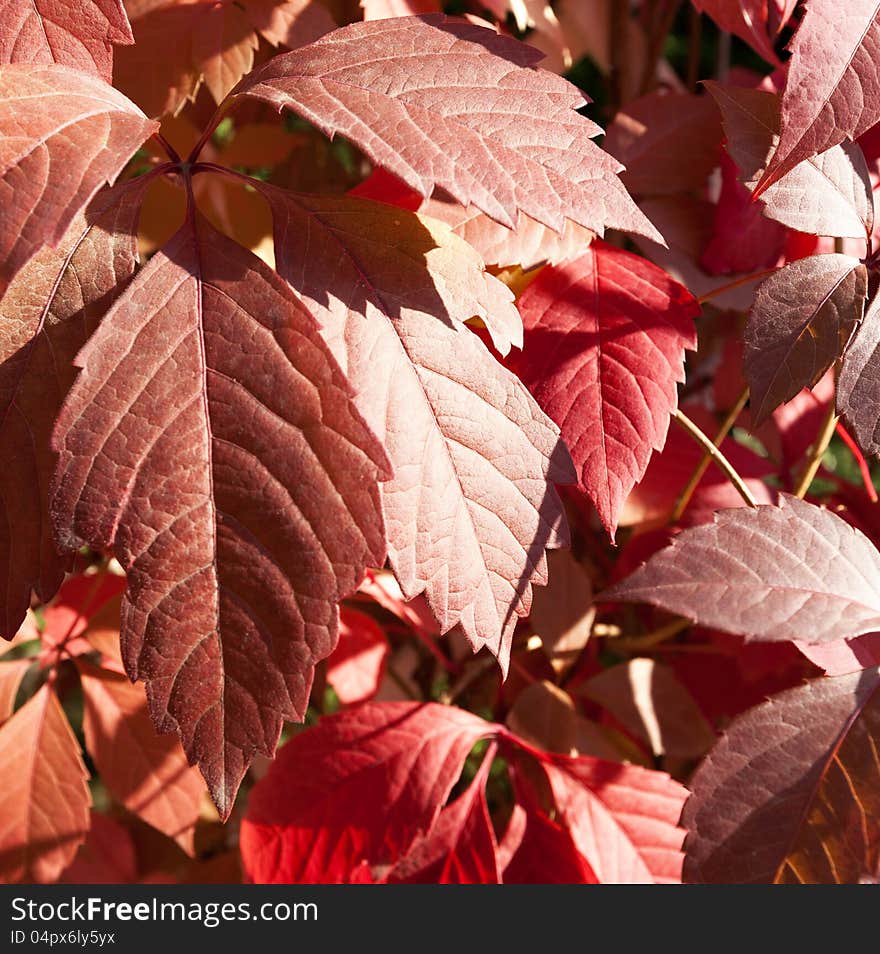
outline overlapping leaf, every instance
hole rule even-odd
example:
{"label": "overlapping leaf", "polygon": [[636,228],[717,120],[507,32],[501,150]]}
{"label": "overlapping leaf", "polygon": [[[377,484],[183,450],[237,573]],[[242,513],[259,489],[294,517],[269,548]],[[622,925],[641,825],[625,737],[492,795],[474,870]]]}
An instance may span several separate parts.
{"label": "overlapping leaf", "polygon": [[483,271],[478,255],[444,226],[393,207],[351,198],[295,196],[273,189],[265,190],[274,210],[277,268],[319,318],[323,333],[355,386],[357,405],[386,446],[396,474],[381,487],[390,562],[408,599],[423,591],[444,632],[458,623],[476,650],[487,644],[506,668],[512,631],[518,618],[529,613],[532,583],[546,582],[545,548],[557,547],[566,539],[562,508],[552,483],[571,482],[570,462],[556,430],[518,380],[498,363],[463,322],[475,314],[483,319],[500,351],[519,341],[520,322],[507,288]]}
{"label": "overlapping leaf", "polygon": [[351,704],[364,701],[375,695],[384,673],[385,661],[390,648],[386,634],[370,616],[347,607],[343,607],[340,614],[339,642],[327,662],[327,678],[342,703]]}
{"label": "overlapping leaf", "polygon": [[[859,146],[853,143],[842,143],[799,164],[761,193],[766,216],[802,232],[842,237],[869,238],[873,230],[874,216],[873,192],[865,158]],[[722,113],[728,142],[727,150],[738,166],[746,184],[751,188],[758,182],[779,139],[780,106],[778,96],[774,93],[706,82]]]}
{"label": "overlapping leaf", "polygon": [[528,46],[467,22],[430,16],[371,21],[343,28],[298,51],[276,57],[242,81],[233,93],[254,97],[296,112],[330,135],[343,134],[375,161],[427,197],[438,185],[465,206],[472,204],[505,225],[514,227],[520,211],[561,233],[568,219],[601,234],[608,226],[660,237],[635,206],[618,178],[619,164],[589,140],[601,130],[574,111],[585,102],[578,90],[559,77],[534,67],[540,55]]}
{"label": "overlapping leaf", "polygon": [[791,54],[782,106],[780,141],[756,189],[757,195],[799,163],[848,139],[855,139],[880,120],[880,73],[877,66],[877,53],[880,46],[880,3],[876,0],[850,0],[845,5],[832,0],[811,0],[790,46]]}
{"label": "overlapping leaf", "polygon": [[4,293],[16,272],[46,244],[59,245],[76,215],[105,183],[113,181],[137,148],[157,129],[131,102],[100,79],[66,67],[12,64],[0,67],[0,267],[0,294]]}
{"label": "overlapping leaf", "polygon": [[780,0],[771,0],[771,5],[776,7],[772,24],[768,0],[693,0],[694,6],[711,17],[720,28],[736,35],[748,44],[768,62],[775,64],[779,62],[773,43],[775,36],[789,17],[796,1],[788,0],[785,9],[780,11]]}
{"label": "overlapping leaf", "polygon": [[605,592],[607,599],[647,602],[724,631],[764,640],[800,640],[815,644],[855,636],[880,628],[880,554],[864,535],[827,510],[783,494],[780,505],[719,511],[714,522],[683,531],[670,546],[656,554],[634,573]]}
{"label": "overlapping leaf", "polygon": [[45,685],[0,728],[0,771],[4,779],[4,805],[0,821],[0,880],[7,882],[53,882],[69,864],[88,831],[90,798],[86,782],[88,777],[76,739],[52,687]]}
{"label": "overlapping leaf", "polygon": [[516,360],[516,369],[548,415],[559,425],[579,473],[579,487],[595,505],[606,529],[614,536],[621,507],[633,486],[642,478],[653,450],[663,447],[671,413],[677,405],[677,383],[683,380],[685,349],[696,347],[693,319],[700,308],[688,291],[647,260],[598,241],[577,261],[545,269],[518,301],[526,332],[522,356]]}
{"label": "overlapping leaf", "polygon": [[122,650],[129,675],[146,680],[151,714],[160,731],[178,730],[190,760],[199,763],[222,815],[227,816],[242,775],[256,752],[272,753],[284,718],[303,718],[315,662],[329,654],[336,641],[338,599],[358,586],[366,564],[382,563],[384,546],[377,480],[388,468],[382,448],[352,405],[349,386],[318,335],[315,324],[283,282],[260,261],[201,221],[190,223],[150,261],[111,310],[78,359],[83,368],[59,416],[54,440],[60,455],[52,507],[59,542],[68,547],[112,548],[130,579],[123,606]]}
{"label": "overlapping leaf", "polygon": [[113,44],[132,44],[133,38],[122,0],[86,0],[74,4],[65,0],[5,0],[0,7],[0,63],[58,64],[94,74],[109,82],[112,74]]}
{"label": "overlapping leaf", "polygon": [[149,176],[99,195],[86,212],[76,217],[57,249],[44,248],[17,274],[0,303],[0,450],[6,463],[0,472],[0,571],[5,584],[0,590],[0,636],[13,637],[30,604],[32,589],[44,603],[53,596],[63,578],[66,562],[55,550],[48,513],[48,488],[55,461],[49,445],[53,423],[74,377],[73,359],[137,266],[136,230],[139,207]]}
{"label": "overlapping leaf", "polygon": [[856,324],[862,318],[868,278],[866,267],[854,257],[835,253],[801,259],[786,266],[763,282],[757,292],[746,326],[744,358],[745,375],[751,389],[753,422],[757,426],[778,406],[796,396],[803,388],[815,385],[844,350]]}
{"label": "overlapping leaf", "polygon": [[880,457],[880,300],[876,296],[865,313],[864,320],[855,335],[845,354],[836,390],[837,409],[852,429],[853,434],[864,452]]}
{"label": "overlapping leaf", "polygon": [[737,718],[698,770],[691,785],[693,793],[684,809],[683,823],[687,828],[685,875],[687,881],[723,883],[854,883],[875,877],[880,863],[880,762],[876,751],[880,728],[880,671],[872,669],[848,675],[816,679],[779,695]]}

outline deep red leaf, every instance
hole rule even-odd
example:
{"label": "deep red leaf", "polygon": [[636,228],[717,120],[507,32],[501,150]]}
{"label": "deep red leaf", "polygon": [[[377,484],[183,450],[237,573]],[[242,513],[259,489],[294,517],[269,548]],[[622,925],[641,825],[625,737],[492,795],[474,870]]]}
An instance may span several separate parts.
{"label": "deep red leaf", "polygon": [[[734,34],[743,40],[767,61],[775,65],[779,62],[773,47],[774,36],[785,22],[775,0],[777,8],[771,25],[768,7],[768,0],[693,0],[694,6],[711,17],[721,29]],[[788,16],[794,4],[789,0]]]}
{"label": "deep red leaf", "polygon": [[342,703],[352,704],[370,699],[377,691],[384,672],[385,660],[390,649],[387,637],[382,629],[370,616],[344,606],[340,611],[339,641],[327,661],[327,678]]}
{"label": "deep red leaf", "polygon": [[243,80],[234,92],[294,110],[329,135],[343,134],[371,158],[427,197],[439,185],[465,206],[472,204],[505,225],[515,227],[519,210],[561,233],[568,219],[601,234],[607,226],[637,232],[661,241],[659,234],[636,208],[617,176],[621,166],[590,141],[600,128],[574,111],[585,102],[582,94],[563,79],[534,67],[541,55],[532,48],[482,27],[438,15],[356,23],[334,32],[307,47],[275,58]]}
{"label": "deep red leaf", "polygon": [[815,644],[858,635],[880,628],[880,555],[867,538],[830,511],[783,494],[779,505],[719,511],[714,522],[685,530],[633,574],[603,593],[605,599],[647,602],[721,630],[763,640],[800,640]]}
{"label": "deep red leaf", "polygon": [[130,101],[100,79],[66,67],[14,64],[0,67],[0,179],[3,197],[0,221],[0,295],[5,291],[14,276],[45,244],[58,246],[75,217],[105,182],[113,182],[138,147],[158,128]]}
{"label": "deep red leaf", "polygon": [[377,483],[387,466],[382,449],[352,405],[349,386],[318,335],[313,319],[274,273],[252,255],[201,222],[187,226],[150,261],[111,310],[78,359],[83,368],[60,415],[54,438],[60,455],[52,507],[59,540],[68,550],[86,542],[100,549],[112,547],[129,578],[123,606],[122,651],[129,675],[146,680],[151,713],[159,731],[179,731],[189,758],[200,765],[222,816],[229,814],[239,782],[256,752],[272,754],[283,720],[304,717],[315,662],[329,654],[336,642],[337,599],[356,588],[367,564],[381,563],[384,547]]}
{"label": "deep red leaf", "polygon": [[0,64],[12,63],[57,64],[94,74],[109,82],[112,74],[113,44],[132,44],[134,40],[122,0],[83,0],[75,3],[68,0],[5,0],[0,6]]}
{"label": "deep red leaf", "polygon": [[28,702],[0,727],[0,774],[5,779],[3,811],[0,821],[0,881],[39,883],[54,882],[69,864],[88,831],[90,798],[87,783],[88,775],[80,755],[79,746],[54,690],[45,684]]}
{"label": "deep red leaf", "polygon": [[532,584],[546,582],[545,550],[565,544],[567,536],[562,507],[553,484],[572,482],[571,463],[556,429],[516,377],[500,365],[463,322],[475,314],[484,321],[500,351],[518,341],[522,326],[508,289],[483,271],[477,254],[444,226],[397,208],[350,197],[296,196],[273,188],[267,192],[275,218],[275,244],[278,269],[319,319],[324,335],[355,387],[357,406],[386,445],[396,475],[381,487],[390,561],[407,599],[423,592],[443,631],[460,624],[475,650],[487,644],[506,669],[513,628],[530,607]]}
{"label": "deep red leaf", "polygon": [[880,671],[874,669],[849,675],[817,679],[779,695],[737,718],[698,770],[691,784],[693,794],[684,809],[683,822],[689,830],[685,871],[687,881],[726,883],[856,883],[865,875],[875,875],[880,861],[880,765],[875,744],[880,727]]}
{"label": "deep red leaf", "polygon": [[663,448],[671,413],[677,406],[677,383],[683,380],[685,349],[697,346],[693,321],[700,308],[688,291],[646,260],[598,241],[577,261],[547,269],[528,287],[518,303],[526,331],[523,353],[515,363],[516,370],[549,416],[558,423],[579,473],[578,487],[590,498],[613,539],[620,509],[633,486],[642,478],[653,450]]}
{"label": "deep red leaf", "polygon": [[246,872],[256,883],[348,882],[362,864],[380,870],[398,860],[419,834],[431,829],[458,778],[467,755],[477,740],[493,733],[493,725],[458,708],[433,704],[385,703],[360,707],[323,719],[319,725],[295,737],[281,751],[264,779],[252,790],[241,832],[241,850]]}

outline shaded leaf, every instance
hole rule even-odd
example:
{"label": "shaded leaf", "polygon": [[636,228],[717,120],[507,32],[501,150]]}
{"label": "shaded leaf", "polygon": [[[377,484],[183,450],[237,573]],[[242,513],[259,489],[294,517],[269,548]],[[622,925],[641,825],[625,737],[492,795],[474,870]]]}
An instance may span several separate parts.
{"label": "shaded leaf", "polygon": [[845,419],[859,445],[866,454],[880,456],[880,300],[876,296],[870,304],[861,323],[844,355],[836,391],[836,405],[838,413]]}
{"label": "shaded leaf", "polygon": [[569,694],[546,680],[540,680],[529,685],[519,693],[507,717],[507,724],[516,735],[548,752],[557,752],[568,755],[575,753],[577,737],[576,712],[573,700]]}
{"label": "shaded leaf", "polygon": [[193,854],[193,835],[205,786],[196,769],[189,766],[178,739],[168,735],[159,735],[150,720],[143,686],[131,683],[126,677],[76,659],[83,690],[85,708],[83,722],[86,746],[104,783],[114,798],[149,824],[176,840],[187,853]]}
{"label": "shaded leaf", "polygon": [[874,669],[844,676],[817,679],[783,693],[737,718],[697,771],[682,819],[688,830],[685,878],[692,882],[739,883],[854,883],[878,870],[880,838],[880,764],[875,743],[880,731],[880,673]]}
{"label": "shaded leaf", "polygon": [[324,335],[354,385],[358,407],[386,446],[396,474],[381,487],[390,561],[407,599],[423,592],[444,633],[458,623],[476,650],[487,644],[505,669],[516,619],[529,613],[532,584],[546,581],[545,549],[562,545],[567,540],[562,509],[553,484],[571,481],[570,462],[556,430],[518,380],[495,361],[481,341],[462,323],[473,315],[482,317],[501,351],[518,339],[521,326],[508,289],[483,271],[478,256],[446,227],[403,210],[350,197],[296,196],[273,189],[267,191],[275,219],[275,247],[279,271],[318,317]]}
{"label": "shaded leaf", "polygon": [[88,774],[83,763],[77,741],[53,689],[46,684],[0,728],[0,772],[5,780],[3,813],[0,817],[0,880],[7,882],[47,883],[55,881],[72,860],[88,831],[90,798],[87,784]]}
{"label": "shaded leaf", "polygon": [[526,332],[522,356],[515,363],[516,370],[549,416],[559,425],[579,473],[578,486],[595,506],[606,529],[613,538],[621,508],[629,492],[643,476],[653,450],[663,448],[671,414],[677,406],[677,383],[683,380],[685,349],[697,346],[693,321],[700,307],[688,291],[646,260],[597,240],[584,256],[568,264],[546,268],[518,300]]}
{"label": "shaded leaf", "polygon": [[779,505],[720,511],[713,522],[682,531],[669,547],[659,552],[629,577],[604,592],[602,599],[647,602],[690,618],[703,625],[761,640],[801,640],[812,644],[857,636],[880,628],[880,554],[863,534],[829,511],[784,494]]}
{"label": "shaded leaf", "polygon": [[0,725],[7,720],[13,713],[17,693],[25,673],[31,665],[32,660],[24,658],[10,661],[0,661]]}
{"label": "shaded leaf", "polygon": [[492,725],[460,709],[433,704],[385,703],[364,706],[322,719],[319,725],[293,738],[280,752],[265,778],[252,789],[241,831],[241,854],[249,877],[257,883],[349,882],[362,864],[375,868],[395,863],[419,835],[433,826],[475,741],[492,733]]}
{"label": "shaded leaf", "polygon": [[58,64],[96,75],[109,82],[112,74],[113,44],[132,44],[133,38],[122,0],[85,0],[76,4],[63,0],[5,0],[0,9],[0,63]]}
{"label": "shaded leaf", "polygon": [[774,36],[784,23],[781,11],[777,7],[775,22],[771,25],[769,17],[768,0],[693,0],[694,6],[711,17],[720,28],[736,35],[755,50],[761,56],[771,64],[777,65],[779,61],[773,47]]}
{"label": "shaded leaf", "polygon": [[135,882],[137,878],[137,861],[135,846],[129,833],[123,825],[108,816],[92,810],[87,838],[80,847],[71,865],[64,871],[59,880],[64,883],[75,884],[121,884]]}
{"label": "shaded leaf", "polygon": [[358,22],[335,32],[299,51],[275,57],[243,81],[234,91],[294,110],[329,135],[342,134],[377,162],[426,197],[439,185],[465,206],[472,204],[505,225],[515,227],[519,210],[561,233],[567,219],[601,234],[606,226],[638,232],[663,241],[635,206],[618,178],[619,164],[589,141],[600,129],[574,111],[585,102],[582,93],[562,79],[534,67],[539,57],[532,48],[479,26],[439,16]]}
{"label": "shaded leaf", "polygon": [[826,254],[799,260],[784,267],[764,281],[758,288],[745,330],[744,369],[752,395],[751,404],[753,426],[759,426],[776,407],[796,396],[803,388],[815,385],[844,350],[856,323],[861,319],[867,287],[867,271],[857,258],[839,254]]}
{"label": "shaded leaf", "polygon": [[589,639],[595,614],[592,602],[592,582],[584,567],[576,561],[570,551],[552,551],[548,556],[549,579],[547,586],[535,591],[530,617],[531,628],[541,639],[544,650],[553,662],[557,671],[564,670],[573,663]]}
{"label": "shaded leaf", "polygon": [[272,755],[283,720],[304,717],[315,662],[329,654],[336,642],[337,600],[357,587],[367,563],[381,562],[384,548],[377,482],[387,466],[382,449],[352,405],[349,386],[318,335],[314,322],[277,276],[253,256],[201,221],[188,225],[140,272],[77,359],[83,368],[60,414],[54,437],[60,456],[51,508],[59,542],[69,550],[86,542],[98,549],[112,548],[129,577],[122,618],[122,653],[129,676],[146,680],[151,714],[159,731],[178,730],[190,760],[199,763],[222,816],[228,815],[239,782],[256,752]]}
{"label": "shaded leaf", "polygon": [[[125,589],[125,578],[104,572],[68,577],[52,604],[43,610],[42,648],[41,663],[47,666],[55,665],[61,659],[87,654],[97,648],[118,659],[121,595]],[[105,632],[109,628],[113,633],[112,638]]]}
{"label": "shaded leaf", "polygon": [[780,142],[756,189],[757,195],[800,162],[825,151],[847,139],[854,140],[880,120],[880,78],[876,63],[876,52],[880,39],[880,2],[876,0],[854,0],[842,5],[833,0],[810,0],[791,45],[786,85],[782,101]]}
{"label": "shaded leaf", "polygon": [[0,293],[5,292],[13,276],[46,244],[58,246],[76,215],[106,181],[112,183],[137,148],[157,129],[131,102],[100,79],[65,67],[13,64],[0,67],[0,186],[3,199],[0,226]]}

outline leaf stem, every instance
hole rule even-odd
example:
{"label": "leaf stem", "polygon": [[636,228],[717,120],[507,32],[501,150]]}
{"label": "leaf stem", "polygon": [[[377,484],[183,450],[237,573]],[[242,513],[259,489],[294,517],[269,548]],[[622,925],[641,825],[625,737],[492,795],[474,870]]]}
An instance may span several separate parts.
{"label": "leaf stem", "polygon": [[740,278],[718,287],[697,298],[698,303],[702,304],[726,292],[769,276],[779,271],[779,267],[772,267]]}
{"label": "leaf stem", "polygon": [[873,481],[869,466],[861,450],[856,442],[839,419],[835,428],[838,435],[851,452],[859,468],[865,490],[872,503],[878,503],[878,496]]}
{"label": "leaf stem", "polygon": [[609,649],[615,651],[619,649],[629,653],[636,653],[656,646],[673,638],[687,628],[693,625],[692,620],[681,617],[647,634],[629,637],[620,637],[612,640],[607,644]]}
{"label": "leaf stem", "polygon": [[803,499],[812,483],[821,464],[822,458],[830,443],[838,422],[838,418],[835,412],[835,404],[833,400],[829,402],[827,414],[820,431],[808,452],[806,463],[800,478],[794,490],[794,496]]}
{"label": "leaf stem", "polygon": [[[649,50],[645,58],[640,87],[641,93],[646,94],[651,90],[656,76],[657,66],[663,54],[665,42],[674,23],[680,4],[680,0],[665,0],[665,3],[661,3],[661,11],[658,17],[659,23],[651,25],[651,41]],[[612,3],[613,7],[618,5]]]}
{"label": "leaf stem", "polygon": [[193,164],[197,161],[202,150],[221,121],[229,107],[228,99],[219,105],[186,160],[187,164]]}
{"label": "leaf stem", "polygon": [[742,478],[720,450],[706,434],[678,408],[673,415],[676,420],[704,449],[733,485],[747,505],[754,508],[758,506],[757,501]]}
{"label": "leaf stem", "polygon": [[[702,459],[676,501],[669,518],[669,523],[675,523],[679,521],[713,458],[708,450],[703,453]],[[713,443],[716,448],[720,448],[723,442],[733,427],[749,398],[749,389],[747,386],[742,392],[724,420],[714,438]]]}
{"label": "leaf stem", "polygon": [[163,149],[172,163],[180,164],[182,161],[180,156],[175,149],[161,132],[156,132],[153,136]]}

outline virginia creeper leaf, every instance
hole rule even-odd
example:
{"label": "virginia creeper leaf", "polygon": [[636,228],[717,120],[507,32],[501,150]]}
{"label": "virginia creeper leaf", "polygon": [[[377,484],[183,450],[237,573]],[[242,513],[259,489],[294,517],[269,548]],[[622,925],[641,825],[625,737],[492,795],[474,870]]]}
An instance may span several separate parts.
{"label": "virginia creeper leaf", "polygon": [[791,263],[769,277],[758,288],[745,330],[744,370],[750,389],[753,427],[762,423],[776,407],[796,396],[803,388],[814,386],[843,351],[857,322],[861,319],[867,290],[867,269],[853,256],[834,253],[809,257]]}
{"label": "virginia creeper leaf", "polygon": [[87,784],[88,774],[83,763],[76,738],[53,689],[46,684],[0,728],[0,772],[5,780],[3,813],[0,817],[0,879],[5,882],[47,883],[55,881],[72,859],[88,831],[90,798]]}
{"label": "virginia creeper leaf", "polygon": [[85,841],[81,844],[71,865],[63,872],[60,882],[71,884],[123,884],[137,881],[137,857],[134,843],[127,829],[118,822],[103,814],[92,810],[90,817],[88,834]]}
{"label": "virginia creeper leaf", "polygon": [[17,693],[25,673],[30,666],[32,661],[25,658],[8,661],[0,661],[0,725],[7,720],[13,713]]}
{"label": "virginia creeper leaf", "polygon": [[601,234],[606,226],[662,238],[632,202],[617,175],[621,166],[589,140],[600,128],[574,111],[585,103],[582,93],[561,78],[534,67],[540,55],[532,48],[484,28],[440,15],[371,21],[342,28],[300,50],[274,58],[242,81],[233,93],[263,99],[279,108],[290,108],[331,136],[341,134],[425,197],[438,185],[465,206],[472,204],[504,225],[515,227],[519,210],[561,233],[568,219]]}
{"label": "virginia creeper leaf", "polygon": [[60,414],[54,440],[60,454],[51,507],[59,541],[68,550],[83,544],[113,551],[128,574],[122,621],[122,653],[130,677],[145,679],[152,718],[160,731],[178,730],[190,760],[199,763],[222,817],[229,814],[238,785],[255,752],[272,753],[283,720],[304,717],[315,662],[329,654],[336,642],[337,600],[357,587],[366,564],[382,563],[385,546],[376,478],[386,475],[385,453],[352,405],[349,386],[319,336],[313,320],[271,269],[203,221],[191,222],[139,273],[78,357],[82,370]]}
{"label": "virginia creeper leaf", "polygon": [[836,391],[837,412],[844,417],[859,445],[865,453],[880,457],[880,300],[876,296],[869,305],[862,322],[845,353]]}
{"label": "virginia creeper leaf", "polygon": [[842,5],[834,0],[810,0],[790,47],[791,53],[782,105],[780,142],[756,189],[756,196],[800,162],[825,151],[847,139],[857,139],[880,119],[880,73],[877,68],[877,51],[880,44],[880,2],[876,0],[852,0]]}
{"label": "virginia creeper leaf", "polygon": [[241,832],[241,850],[246,872],[255,883],[301,883],[346,882],[362,863],[376,869],[395,863],[418,836],[433,826],[474,744],[494,730],[490,723],[460,709],[433,704],[385,703],[362,706],[324,719],[315,727],[301,733],[284,746],[265,777],[252,790]]}
{"label": "virginia creeper leaf", "polygon": [[0,63],[58,64],[96,75],[109,82],[112,74],[113,44],[132,44],[134,40],[122,0],[89,0],[73,3],[68,0],[4,0],[0,5]]}
{"label": "virginia creeper leaf", "polygon": [[439,0],[360,0],[359,6],[364,10],[364,20],[372,20],[414,15],[419,15],[442,12]]}
{"label": "virginia creeper leaf", "polygon": [[100,79],[66,67],[13,64],[0,66],[0,261],[0,294],[4,293],[15,273],[47,243],[57,247],[74,218],[104,183],[113,181],[135,151],[157,128],[126,98]]}
{"label": "virginia creeper leaf", "polygon": [[475,314],[484,319],[500,351],[519,340],[521,324],[507,289],[483,271],[477,255],[442,225],[397,208],[350,197],[295,196],[272,189],[267,192],[275,219],[275,248],[279,271],[319,318],[324,335],[354,385],[358,407],[386,446],[396,474],[381,487],[390,561],[407,599],[423,591],[444,632],[459,623],[475,649],[487,644],[505,669],[514,625],[529,611],[532,583],[546,582],[545,549],[562,545],[566,538],[562,507],[552,483],[571,482],[570,460],[556,430],[519,381],[498,363],[463,322]]}
{"label": "virginia creeper leaf", "polygon": [[327,678],[342,703],[349,704],[365,701],[376,694],[384,672],[385,662],[390,648],[386,634],[369,615],[344,606],[340,611],[339,642],[327,661]]}
{"label": "virginia creeper leaf", "polygon": [[653,450],[663,448],[671,414],[677,406],[677,383],[684,380],[685,349],[697,347],[693,320],[700,308],[688,291],[647,260],[598,241],[577,261],[546,268],[518,300],[526,331],[523,352],[515,361],[516,369],[543,409],[560,427],[579,473],[578,487],[590,498],[612,539],[616,529],[619,512],[630,490],[642,478]]}
{"label": "virginia creeper leaf", "polygon": [[736,718],[695,774],[682,820],[687,828],[685,875],[689,882],[740,883],[858,883],[862,877],[876,875],[880,858],[880,763],[877,756],[877,740],[880,729],[880,671],[873,669],[842,676],[819,678],[778,695]]}
{"label": "virginia creeper leaf", "polygon": [[[820,235],[859,238],[869,238],[873,230],[874,214],[873,192],[865,157],[856,143],[842,143],[799,164],[761,193],[766,216],[797,230]],[[709,81],[704,84],[716,100],[723,116],[728,141],[727,150],[739,168],[745,182],[751,188],[759,181],[779,138],[780,109],[778,95],[770,92],[723,85]]]}
{"label": "virginia creeper leaf", "polygon": [[75,375],[72,360],[137,265],[136,231],[140,202],[150,179],[146,176],[98,195],[85,213],[77,215],[57,249],[43,248],[17,274],[0,302],[0,451],[6,462],[0,473],[0,565],[5,582],[0,610],[0,635],[11,639],[26,614],[34,590],[43,603],[52,598],[61,582],[68,561],[58,555],[53,540],[47,505],[49,482],[56,462],[49,445],[53,423]]}
{"label": "virginia creeper leaf", "polygon": [[783,22],[778,10],[775,24],[771,26],[768,7],[768,0],[692,0],[695,7],[712,18],[720,28],[736,35],[751,47],[768,62],[775,65],[780,62],[773,48],[774,35],[781,27]]}
{"label": "virginia creeper leaf", "polygon": [[603,599],[647,602],[693,619],[699,624],[761,640],[801,640],[812,644],[857,636],[880,628],[880,555],[868,538],[830,511],[783,494],[779,505],[719,511],[713,523],[687,529],[626,579],[606,590]]}
{"label": "virginia creeper leaf", "polygon": [[76,663],[83,689],[84,705],[83,727],[87,748],[107,789],[122,804],[149,824],[176,840],[187,853],[192,854],[194,827],[199,814],[204,785],[196,769],[189,766],[178,739],[169,735],[159,735],[150,720],[143,685],[131,683],[126,677],[77,659]]}

